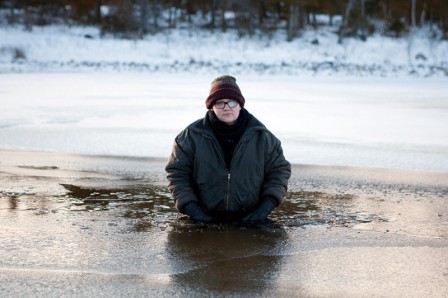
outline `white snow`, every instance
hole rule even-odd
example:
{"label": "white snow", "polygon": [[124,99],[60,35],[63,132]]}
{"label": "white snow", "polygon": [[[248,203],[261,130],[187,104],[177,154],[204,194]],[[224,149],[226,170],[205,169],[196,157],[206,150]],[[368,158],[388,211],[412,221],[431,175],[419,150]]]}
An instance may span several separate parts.
{"label": "white snow", "polygon": [[[301,38],[289,43],[279,34],[270,39],[255,37],[239,40],[231,33],[191,33],[184,31],[149,36],[142,40],[121,40],[100,36],[95,28],[49,26],[28,32],[12,27],[0,27],[0,148],[13,148],[93,154],[168,157],[174,137],[191,122],[206,115],[205,101],[212,78],[225,73],[234,74],[247,101],[246,108],[276,134],[282,142],[287,159],[294,163],[307,164],[393,168],[448,172],[448,93],[446,73],[448,62],[448,42],[428,39],[420,32],[399,40],[378,36],[371,37],[366,42],[346,39],[342,45],[337,44],[335,35],[324,31],[309,31]],[[13,59],[16,48],[25,52],[26,59]],[[317,37],[320,45],[310,44]],[[87,33],[94,38],[84,38]]]}
{"label": "white snow", "polygon": [[[20,27],[0,27],[0,72],[23,71],[90,69],[106,69],[201,73],[206,74],[215,71],[243,74],[317,74],[344,75],[407,76],[411,75],[424,76],[448,76],[448,41],[433,37],[428,28],[424,28],[405,37],[398,39],[374,34],[364,42],[358,39],[344,39],[342,43],[338,44],[336,35],[329,28],[305,31],[301,37],[289,42],[281,31],[269,37],[257,35],[240,39],[235,32],[226,32],[194,31],[186,29],[146,36],[141,40],[129,40],[117,39],[110,36],[101,37],[98,29],[91,27],[66,27],[53,25],[45,27],[34,27],[32,31],[25,31]],[[26,59],[15,59],[16,48],[25,53]],[[317,39],[318,45],[311,44]]]}

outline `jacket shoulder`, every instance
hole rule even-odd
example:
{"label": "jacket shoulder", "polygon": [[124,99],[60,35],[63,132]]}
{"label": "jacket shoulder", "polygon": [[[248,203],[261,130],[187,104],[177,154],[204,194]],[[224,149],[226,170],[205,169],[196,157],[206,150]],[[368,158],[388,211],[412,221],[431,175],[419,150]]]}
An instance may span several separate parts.
{"label": "jacket shoulder", "polygon": [[212,130],[211,129],[206,123],[205,118],[201,118],[193,122],[189,125],[187,126],[186,130],[195,131],[195,132],[205,134],[203,133],[208,133]]}
{"label": "jacket shoulder", "polygon": [[248,127],[253,130],[259,132],[269,139],[270,139],[275,142],[280,142],[280,141],[264,124],[254,116],[251,114],[249,114],[249,120]]}
{"label": "jacket shoulder", "polygon": [[204,118],[201,118],[189,124],[186,129],[188,129],[203,128],[204,126]]}
{"label": "jacket shoulder", "polygon": [[253,115],[250,113],[248,113],[248,127],[255,128],[262,128],[266,129],[265,125]]}
{"label": "jacket shoulder", "polygon": [[202,135],[209,134],[209,130],[204,123],[204,118],[201,118],[191,123],[176,136],[176,143],[180,144],[193,142],[194,137],[195,139],[197,135]]}

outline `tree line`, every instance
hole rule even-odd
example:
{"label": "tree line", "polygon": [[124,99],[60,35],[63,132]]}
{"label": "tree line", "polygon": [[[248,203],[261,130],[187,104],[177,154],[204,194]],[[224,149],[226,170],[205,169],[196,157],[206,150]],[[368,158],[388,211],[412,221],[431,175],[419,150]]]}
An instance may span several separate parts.
{"label": "tree line", "polygon": [[439,29],[444,38],[448,38],[448,0],[282,0],[113,0],[0,0],[1,15],[4,21],[10,24],[22,23],[27,27],[57,23],[94,25],[99,27],[102,33],[111,33],[125,37],[138,37],[167,30],[181,28],[221,30],[221,31],[236,30],[240,36],[262,33],[268,35],[277,30],[285,30],[289,41],[299,36],[302,30],[310,27],[317,28],[325,25],[335,27],[340,38],[352,36],[364,39],[375,32],[390,35],[399,36],[407,31],[420,26],[428,26]]}

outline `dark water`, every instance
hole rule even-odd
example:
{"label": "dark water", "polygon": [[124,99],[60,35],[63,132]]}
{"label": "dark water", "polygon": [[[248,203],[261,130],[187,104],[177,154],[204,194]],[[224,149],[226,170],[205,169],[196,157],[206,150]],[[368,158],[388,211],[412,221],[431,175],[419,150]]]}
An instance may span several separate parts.
{"label": "dark water", "polygon": [[[167,228],[199,228],[204,225],[193,223],[185,216],[176,211],[173,199],[165,186],[153,186],[118,189],[83,188],[69,184],[61,184],[69,192],[63,195],[43,198],[32,194],[20,194],[1,192],[0,196],[2,203],[1,209],[34,211],[35,214],[61,213],[61,211],[73,213],[78,212],[106,212],[111,216],[122,219],[125,224],[127,232],[142,232],[151,231],[155,228],[163,230]],[[359,223],[365,223],[375,221],[387,221],[387,219],[377,214],[372,214],[355,210],[352,203],[354,199],[354,195],[332,195],[321,192],[298,191],[300,192],[288,192],[284,202],[269,215],[270,223],[262,226],[268,228],[291,227],[299,227],[309,225],[325,225],[350,227]],[[222,228],[222,224],[208,226],[217,229]],[[239,228],[244,227],[236,224],[230,224]]]}
{"label": "dark water", "polygon": [[[165,187],[157,186],[140,187],[133,189],[93,189],[81,188],[73,185],[66,184],[62,185],[70,192],[66,197],[67,203],[66,208],[73,211],[113,212],[129,221],[130,225],[129,230],[137,232],[144,232],[156,227],[164,228],[170,225],[174,227],[191,226],[196,226],[184,216],[180,215],[175,208],[172,196]],[[387,221],[379,215],[351,210],[353,195],[332,195],[320,192],[299,191],[301,192],[288,192],[283,204],[274,210],[270,216],[271,222],[269,227],[292,227],[308,225],[317,225],[328,224],[338,226],[347,226],[374,221]]]}

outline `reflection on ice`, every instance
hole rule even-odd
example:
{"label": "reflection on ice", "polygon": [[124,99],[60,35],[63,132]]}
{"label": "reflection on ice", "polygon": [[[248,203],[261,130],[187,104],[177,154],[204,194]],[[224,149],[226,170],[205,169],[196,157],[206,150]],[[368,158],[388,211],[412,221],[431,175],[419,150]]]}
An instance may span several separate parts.
{"label": "reflection on ice", "polygon": [[[175,286],[189,287],[205,295],[218,291],[224,296],[233,292],[243,293],[247,295],[253,294],[260,295],[274,284],[281,271],[282,263],[282,256],[276,254],[276,247],[283,245],[287,239],[287,233],[282,228],[270,229],[244,229],[233,226],[223,228],[216,228],[193,229],[186,227],[181,228],[176,227],[169,233],[166,246],[169,254],[173,256],[174,261],[171,265],[178,274],[173,275],[172,280]],[[188,266],[178,262],[179,259],[188,262]],[[186,267],[191,269],[185,272]]]}

